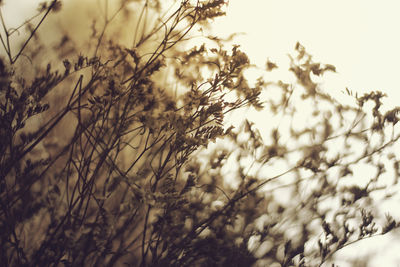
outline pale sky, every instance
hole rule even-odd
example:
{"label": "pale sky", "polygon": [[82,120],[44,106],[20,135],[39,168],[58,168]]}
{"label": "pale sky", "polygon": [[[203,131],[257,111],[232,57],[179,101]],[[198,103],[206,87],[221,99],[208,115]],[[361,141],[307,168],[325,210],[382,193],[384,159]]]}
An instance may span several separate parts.
{"label": "pale sky", "polygon": [[346,86],[355,91],[366,92],[373,90],[381,90],[389,94],[388,105],[397,106],[400,93],[399,83],[400,71],[400,36],[397,31],[400,24],[400,1],[396,0],[304,0],[229,0],[228,16],[215,24],[216,31],[221,33],[236,32],[246,32],[236,40],[249,55],[254,63],[264,66],[267,57],[284,64],[288,59],[287,54],[293,52],[297,41],[304,45],[307,51],[318,61],[335,65],[339,74],[326,77],[326,84],[333,92],[338,92]]}

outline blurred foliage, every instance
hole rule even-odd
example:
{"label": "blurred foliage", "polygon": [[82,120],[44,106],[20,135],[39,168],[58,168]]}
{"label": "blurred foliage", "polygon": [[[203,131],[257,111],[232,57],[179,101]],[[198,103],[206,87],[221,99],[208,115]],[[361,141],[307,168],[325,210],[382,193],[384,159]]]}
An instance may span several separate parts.
{"label": "blurred foliage", "polygon": [[[226,40],[206,34],[213,20],[224,15],[227,3],[221,0],[177,1],[138,0],[69,2],[54,0],[40,3],[35,15],[16,28],[8,28],[1,13],[3,28],[0,38],[4,56],[0,62],[0,236],[1,240],[0,259],[2,266],[279,266],[318,266],[333,259],[335,252],[360,240],[387,233],[400,226],[390,214],[380,214],[373,194],[378,191],[387,191],[386,198],[392,198],[400,175],[397,155],[388,152],[400,137],[395,130],[399,109],[381,112],[382,92],[372,92],[359,97],[347,89],[347,93],[356,100],[353,106],[342,105],[321,89],[317,81],[326,71],[336,72],[334,65],[316,63],[299,42],[292,57],[290,71],[298,79],[294,85],[279,81],[266,82],[261,76],[252,87],[246,79],[245,71],[252,68],[247,55],[236,45],[226,49]],[[227,113],[242,112],[249,107],[270,114],[280,114],[282,122],[291,122],[270,129],[270,139],[265,142],[253,122],[246,120],[240,129],[231,128],[225,118]],[[351,181],[357,164],[365,164],[376,170],[363,186]],[[305,111],[298,110],[301,101],[310,107],[306,122],[300,126],[294,124]],[[389,182],[381,178],[390,164],[395,178]],[[265,73],[279,67],[267,60]],[[201,38],[200,46],[189,47],[193,38]],[[14,39],[19,32],[24,39]]]}

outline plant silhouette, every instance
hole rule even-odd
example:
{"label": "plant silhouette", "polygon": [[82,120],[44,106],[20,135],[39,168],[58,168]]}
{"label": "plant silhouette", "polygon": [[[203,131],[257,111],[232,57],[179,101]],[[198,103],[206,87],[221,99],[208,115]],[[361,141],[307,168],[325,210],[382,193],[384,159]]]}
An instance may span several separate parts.
{"label": "plant silhouette", "polygon": [[[140,0],[69,2],[53,0],[40,3],[36,14],[17,28],[8,28],[4,18],[7,14],[1,14],[3,29],[0,39],[3,51],[0,67],[0,141],[0,260],[2,266],[271,266],[320,266],[334,259],[335,252],[360,240],[388,233],[400,225],[390,214],[380,214],[374,193],[387,189],[389,199],[398,181],[399,161],[391,149],[400,137],[396,131],[398,108],[381,113],[383,93],[376,91],[359,97],[347,89],[347,94],[355,99],[353,106],[343,105],[322,90],[316,80],[329,71],[336,71],[334,66],[315,62],[302,45],[296,44],[289,71],[297,78],[297,83],[289,84],[279,81],[265,81],[261,76],[252,87],[247,80],[245,71],[254,67],[237,44],[228,48],[228,40],[208,33],[213,21],[224,14],[227,3],[221,0],[177,1]],[[312,107],[306,124],[271,127],[269,142],[265,141],[253,123],[248,119],[238,128],[231,127],[225,116],[250,108],[270,114],[279,114],[284,122],[296,121],[302,112],[296,108],[300,100]],[[352,182],[358,164],[366,164],[377,171],[362,185]],[[393,168],[394,179],[389,181],[381,179],[387,168]],[[278,65],[268,60],[265,72],[273,71]],[[190,46],[195,39],[198,46]],[[368,111],[366,103],[373,103]]]}

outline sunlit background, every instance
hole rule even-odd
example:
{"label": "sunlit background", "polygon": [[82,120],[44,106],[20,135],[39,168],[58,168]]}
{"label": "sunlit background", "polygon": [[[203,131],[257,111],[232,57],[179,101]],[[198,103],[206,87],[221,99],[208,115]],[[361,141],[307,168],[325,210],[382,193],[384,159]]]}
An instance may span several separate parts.
{"label": "sunlit background", "polygon": [[376,1],[372,0],[337,0],[333,1],[315,0],[302,0],[298,1],[284,0],[277,1],[267,0],[229,0],[228,17],[215,24],[215,30],[221,34],[229,32],[245,32],[236,39],[246,51],[254,63],[263,66],[267,57],[282,64],[288,61],[287,54],[292,52],[298,40],[317,60],[335,65],[339,74],[326,79],[327,86],[334,92],[342,90],[346,86],[358,92],[367,92],[373,90],[382,90],[390,95],[389,104],[396,105],[400,92],[398,85],[400,54],[400,40],[397,29],[400,25],[400,2],[395,0]]}
{"label": "sunlit background", "polygon": [[[227,12],[227,16],[216,23],[214,29],[217,35],[228,35],[234,32],[244,32],[234,40],[249,56],[252,63],[264,68],[267,57],[281,68],[278,79],[289,80],[293,79],[287,70],[289,66],[289,59],[288,54],[293,53],[296,42],[300,42],[313,57],[314,61],[336,65],[337,73],[325,75],[322,87],[340,101],[351,102],[351,98],[343,93],[346,87],[360,95],[369,91],[378,90],[384,92],[389,96],[385,99],[383,109],[389,109],[399,105],[400,90],[399,86],[400,68],[400,38],[398,32],[400,24],[400,2],[395,0],[374,1],[370,0],[337,0],[333,1],[315,0],[246,0],[230,0]],[[365,257],[372,253],[376,253],[367,266],[400,266],[400,257],[398,253],[400,246],[400,240],[388,236],[372,238],[349,247],[337,254],[344,261],[335,261],[340,266],[352,266],[346,263],[346,259]],[[265,124],[265,114],[248,112],[247,118],[257,122],[262,131]],[[391,211],[399,210],[399,200],[394,200],[392,204],[386,208]]]}
{"label": "sunlit background", "polygon": [[[324,78],[323,88],[341,101],[351,101],[343,92],[346,87],[360,94],[374,90],[381,90],[388,95],[385,101],[386,109],[399,105],[400,91],[399,85],[400,71],[400,39],[398,31],[400,24],[400,0],[337,0],[333,1],[323,0],[229,0],[226,17],[216,20],[213,29],[216,35],[225,36],[235,32],[244,33],[236,37],[234,43],[240,44],[242,49],[249,55],[251,62],[256,64],[260,67],[264,67],[267,58],[276,63],[281,69],[270,78],[291,79],[288,71],[289,61],[288,54],[293,53],[296,42],[300,42],[313,57],[315,61],[335,65],[337,70],[337,74],[327,74]],[[363,257],[372,251],[378,253],[369,266],[400,266],[400,241],[387,237],[378,237],[347,248],[342,252],[343,257]],[[11,0],[2,12],[19,14],[15,16],[8,16],[8,23],[16,25],[20,23],[20,18],[32,13],[40,1],[28,0]],[[250,112],[246,116],[257,123],[262,131],[264,119],[263,114]],[[341,267],[348,266],[345,262],[337,262]],[[393,209],[397,208],[399,202],[393,202]]]}

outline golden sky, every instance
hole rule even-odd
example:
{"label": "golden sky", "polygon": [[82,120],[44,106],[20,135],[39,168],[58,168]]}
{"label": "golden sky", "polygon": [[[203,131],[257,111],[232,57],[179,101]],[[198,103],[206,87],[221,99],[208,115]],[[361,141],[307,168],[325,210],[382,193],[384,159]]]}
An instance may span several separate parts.
{"label": "golden sky", "polygon": [[[324,80],[329,91],[338,95],[346,86],[353,90],[361,93],[373,90],[381,90],[388,93],[390,97],[386,101],[391,106],[396,106],[400,97],[400,91],[398,79],[400,75],[400,37],[398,30],[400,23],[400,1],[395,0],[250,0],[229,0],[229,6],[227,10],[227,16],[213,23],[214,30],[221,35],[226,35],[230,32],[245,32],[236,40],[249,55],[253,62],[263,67],[267,58],[278,62],[283,70],[288,62],[287,54],[293,52],[297,41],[302,43],[315,60],[335,65],[338,71],[337,75],[328,75]],[[31,13],[36,7],[39,1],[33,0],[8,0],[3,11],[7,14],[18,12],[18,16],[7,16],[10,25],[20,23],[21,16]]]}

